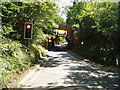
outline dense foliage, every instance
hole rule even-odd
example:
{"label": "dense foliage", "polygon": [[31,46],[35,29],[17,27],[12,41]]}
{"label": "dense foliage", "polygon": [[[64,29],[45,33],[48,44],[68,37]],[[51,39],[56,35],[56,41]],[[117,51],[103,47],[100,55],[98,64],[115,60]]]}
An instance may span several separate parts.
{"label": "dense foliage", "polygon": [[[69,10],[67,13],[67,24],[70,25],[75,28],[75,31],[74,36],[80,37],[79,38],[79,46],[75,47],[73,51],[77,53],[78,53],[84,57],[94,61],[101,64],[108,65],[116,65],[116,60],[118,60],[120,56],[120,55],[118,52],[118,34],[117,34],[119,31],[118,26],[118,9],[119,11],[118,5],[119,7],[118,3],[112,2],[77,2],[79,3],[74,3],[74,4]],[[81,44],[81,42],[84,42],[84,44]]]}
{"label": "dense foliage", "polygon": [[[60,18],[58,16],[59,9],[57,9],[57,7],[54,3],[50,2],[3,2],[2,5],[2,29],[0,32],[1,36],[2,36],[1,40],[0,49],[2,51],[2,55],[0,58],[0,85],[1,85],[0,87],[7,87],[10,82],[8,79],[9,78],[11,74],[18,72],[20,71],[18,70],[26,70],[31,64],[31,62],[36,63],[45,55],[45,49],[42,47],[46,45],[45,40],[47,40],[47,35],[53,34],[50,32],[54,32],[52,28],[53,28],[58,24],[63,23],[63,20]],[[23,38],[24,30],[24,23],[27,22],[32,22],[33,24],[33,36],[32,40],[26,40]]]}

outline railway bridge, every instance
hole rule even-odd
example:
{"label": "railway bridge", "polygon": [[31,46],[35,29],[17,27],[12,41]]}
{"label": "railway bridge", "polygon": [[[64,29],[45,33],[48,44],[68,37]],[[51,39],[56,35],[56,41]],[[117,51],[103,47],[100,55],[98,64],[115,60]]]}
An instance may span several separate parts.
{"label": "railway bridge", "polygon": [[[59,27],[58,28],[54,28],[55,31],[56,29],[56,32],[54,37],[48,37],[48,47],[47,45],[48,49],[48,50],[52,50],[56,49],[55,45],[55,41],[60,37],[66,38],[65,39],[67,43],[66,48],[69,49],[67,48],[72,48],[73,46],[76,42],[76,40],[74,40],[79,38],[75,38],[74,35],[74,31],[72,27],[68,25],[59,25]],[[64,49],[65,49],[65,48],[64,47]]]}

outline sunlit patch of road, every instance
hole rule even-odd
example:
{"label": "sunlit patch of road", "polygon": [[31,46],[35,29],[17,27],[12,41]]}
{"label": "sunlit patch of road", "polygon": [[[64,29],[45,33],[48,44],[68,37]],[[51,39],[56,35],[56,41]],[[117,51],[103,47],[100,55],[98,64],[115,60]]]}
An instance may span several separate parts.
{"label": "sunlit patch of road", "polygon": [[29,79],[28,76],[24,77],[24,79],[19,82],[22,88],[27,88],[43,87],[50,87],[67,86],[75,86],[91,88],[117,88],[119,87],[118,82],[118,73],[115,71],[101,67],[97,67],[96,65],[88,63],[83,60],[78,59],[71,55],[66,52],[56,52],[58,51],[52,52],[48,52],[49,57],[50,56],[44,66],[42,68],[39,64],[34,70],[35,71],[30,71],[33,72],[30,77],[29,73]]}

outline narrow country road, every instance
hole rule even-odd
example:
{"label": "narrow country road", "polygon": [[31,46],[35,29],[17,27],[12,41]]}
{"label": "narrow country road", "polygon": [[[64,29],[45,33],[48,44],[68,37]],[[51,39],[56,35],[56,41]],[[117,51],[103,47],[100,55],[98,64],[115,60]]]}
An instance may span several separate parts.
{"label": "narrow country road", "polygon": [[33,88],[50,87],[58,87],[63,86],[61,87],[75,86],[85,88],[108,88],[112,89],[117,88],[119,87],[118,82],[118,73],[115,71],[109,69],[103,68],[105,67],[99,66],[99,67],[94,64],[91,64],[83,60],[78,59],[66,52],[55,51],[53,52],[51,51],[47,54],[51,57],[48,57],[46,62],[42,66],[38,65],[32,70],[29,72],[20,80],[19,85],[22,88]]}

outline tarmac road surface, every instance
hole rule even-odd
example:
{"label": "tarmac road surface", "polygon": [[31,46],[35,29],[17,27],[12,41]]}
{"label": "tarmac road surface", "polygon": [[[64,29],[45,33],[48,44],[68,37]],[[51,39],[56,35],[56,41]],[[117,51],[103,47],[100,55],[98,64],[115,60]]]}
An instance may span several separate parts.
{"label": "tarmac road surface", "polygon": [[48,88],[51,90],[79,90],[90,90],[87,88],[105,89],[115,89],[117,90],[119,87],[118,73],[116,71],[109,69],[104,68],[103,66],[99,66],[95,64],[92,64],[83,60],[78,59],[75,57],[66,52],[61,51],[49,51],[48,53],[49,57],[45,59],[47,59],[47,60],[42,66],[38,65],[32,70],[30,71],[23,77],[22,78],[19,83],[19,87],[22,88],[41,88],[47,90],[46,88]]}

